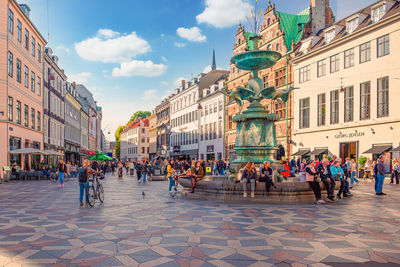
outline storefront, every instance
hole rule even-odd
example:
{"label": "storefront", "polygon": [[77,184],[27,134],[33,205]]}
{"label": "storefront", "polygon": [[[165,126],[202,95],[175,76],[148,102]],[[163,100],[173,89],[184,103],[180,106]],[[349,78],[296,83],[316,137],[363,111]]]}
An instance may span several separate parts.
{"label": "storefront", "polygon": [[392,149],[392,145],[390,144],[373,144],[371,148],[364,152],[363,153],[363,154],[372,155],[371,159],[374,161],[376,161],[379,157],[381,155],[385,155],[385,160],[384,162],[386,173],[391,173],[391,169],[392,155],[391,151]]}
{"label": "storefront", "polygon": [[73,162],[77,164],[80,164],[81,162],[81,155],[80,147],[74,144],[67,142],[66,141],[65,150],[65,158],[66,162]]}

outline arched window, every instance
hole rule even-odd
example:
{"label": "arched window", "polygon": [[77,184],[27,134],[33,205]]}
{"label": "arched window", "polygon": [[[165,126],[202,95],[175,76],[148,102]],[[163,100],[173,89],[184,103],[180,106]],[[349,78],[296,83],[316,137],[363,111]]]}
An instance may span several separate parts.
{"label": "arched window", "polygon": [[272,51],[272,45],[270,43],[267,47],[268,52],[269,51]]}
{"label": "arched window", "polygon": [[280,49],[280,44],[278,42],[276,45],[276,51],[279,51]]}
{"label": "arched window", "polygon": [[238,41],[238,45],[242,44],[241,43],[241,38],[239,38]]}
{"label": "arched window", "polygon": [[271,21],[271,19],[269,17],[267,21],[267,26],[269,26]]}

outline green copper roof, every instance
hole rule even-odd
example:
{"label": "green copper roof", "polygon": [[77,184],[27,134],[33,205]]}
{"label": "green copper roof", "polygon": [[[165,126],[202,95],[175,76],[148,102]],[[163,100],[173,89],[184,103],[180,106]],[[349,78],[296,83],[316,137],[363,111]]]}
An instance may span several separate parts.
{"label": "green copper roof", "polygon": [[308,7],[307,9],[296,15],[284,13],[282,12],[276,11],[276,16],[279,17],[280,24],[280,28],[284,33],[285,45],[289,52],[292,50],[292,42],[296,43],[300,41],[302,37],[304,26],[309,22],[310,18],[310,10]]}

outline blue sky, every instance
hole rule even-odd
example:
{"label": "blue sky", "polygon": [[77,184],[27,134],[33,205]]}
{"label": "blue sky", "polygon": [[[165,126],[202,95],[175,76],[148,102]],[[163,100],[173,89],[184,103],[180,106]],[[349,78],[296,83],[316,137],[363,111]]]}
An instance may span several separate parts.
{"label": "blue sky", "polygon": [[[75,80],[86,85],[93,93],[99,105],[103,107],[103,127],[107,138],[113,139],[113,134],[117,126],[125,123],[136,110],[151,110],[166,96],[176,88],[176,82],[182,78],[190,78],[204,70],[211,62],[213,42],[215,43],[217,67],[228,69],[238,21],[242,21],[253,1],[241,0],[115,0],[17,0],[31,6],[31,19],[45,38],[50,33],[49,44],[60,59],[59,66],[63,68],[71,81]],[[331,5],[337,18],[342,18],[376,1],[374,0],[331,0]],[[290,13],[297,13],[307,8],[310,0],[274,0],[278,10]],[[264,0],[264,6],[268,0]]]}

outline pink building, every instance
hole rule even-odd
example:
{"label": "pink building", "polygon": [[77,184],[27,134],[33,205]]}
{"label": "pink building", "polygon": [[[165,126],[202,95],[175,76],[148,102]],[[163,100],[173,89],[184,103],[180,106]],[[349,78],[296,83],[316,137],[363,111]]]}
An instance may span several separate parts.
{"label": "pink building", "polygon": [[39,156],[12,155],[9,151],[15,149],[29,147],[43,149],[43,102],[42,89],[43,84],[42,80],[43,74],[43,50],[46,44],[46,41],[30,20],[29,17],[30,8],[26,5],[20,5],[14,0],[1,0],[0,5],[0,117],[0,168],[15,163],[25,169],[30,166],[39,162]]}

